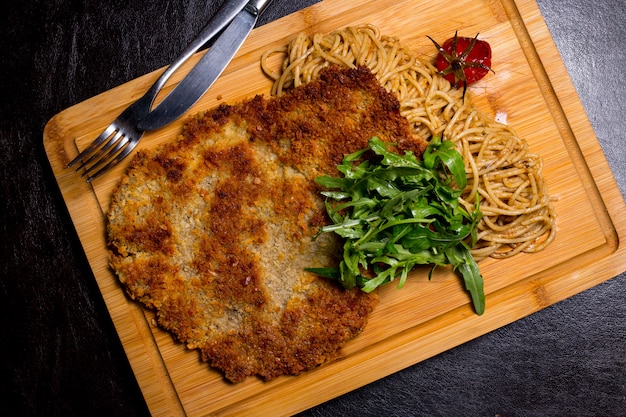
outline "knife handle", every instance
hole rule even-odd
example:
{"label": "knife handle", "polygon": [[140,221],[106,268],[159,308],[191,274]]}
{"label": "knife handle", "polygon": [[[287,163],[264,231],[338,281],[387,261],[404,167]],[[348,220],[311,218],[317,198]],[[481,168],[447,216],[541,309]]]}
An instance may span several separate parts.
{"label": "knife handle", "polygon": [[260,15],[265,8],[273,1],[271,0],[250,0],[245,7],[248,11],[256,15]]}

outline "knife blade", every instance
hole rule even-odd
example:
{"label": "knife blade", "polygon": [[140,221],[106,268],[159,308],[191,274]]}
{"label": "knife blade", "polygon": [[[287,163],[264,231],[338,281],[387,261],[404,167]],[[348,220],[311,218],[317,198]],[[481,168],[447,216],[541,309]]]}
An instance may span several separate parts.
{"label": "knife blade", "polygon": [[166,125],[178,118],[200,99],[219,77],[237,52],[256,24],[259,16],[265,8],[272,0],[251,0],[246,5],[235,17],[200,60],[172,91],[143,119],[138,124],[138,128],[145,131],[157,129]]}

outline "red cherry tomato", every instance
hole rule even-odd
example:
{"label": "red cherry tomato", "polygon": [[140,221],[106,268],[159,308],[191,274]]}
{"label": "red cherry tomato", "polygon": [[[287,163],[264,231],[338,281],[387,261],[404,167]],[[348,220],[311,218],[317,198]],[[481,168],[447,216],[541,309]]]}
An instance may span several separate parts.
{"label": "red cherry tomato", "polygon": [[478,33],[474,38],[460,37],[455,32],[455,36],[445,41],[441,46],[429,36],[428,38],[433,42],[439,52],[436,59],[435,64],[437,69],[454,87],[459,88],[464,87],[463,95],[468,84],[471,84],[483,78],[491,69],[491,46],[485,41],[477,39]]}

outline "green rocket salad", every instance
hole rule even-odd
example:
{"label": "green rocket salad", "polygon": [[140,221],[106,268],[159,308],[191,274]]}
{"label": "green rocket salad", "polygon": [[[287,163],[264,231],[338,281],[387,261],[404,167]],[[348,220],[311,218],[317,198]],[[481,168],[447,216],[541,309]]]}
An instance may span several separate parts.
{"label": "green rocket salad", "polygon": [[[481,214],[478,203],[470,213],[457,201],[467,182],[462,157],[454,148],[454,144],[436,137],[432,138],[421,160],[409,152],[402,156],[387,150],[389,145],[374,137],[369,142],[369,146],[344,158],[338,169],[344,176],[340,178],[325,176],[316,178],[317,183],[329,190],[321,192],[326,198],[326,208],[332,224],[322,227],[318,234],[333,232],[344,239],[343,257],[338,268],[311,268],[307,270],[329,278],[338,279],[345,288],[359,287],[369,293],[379,286],[399,279],[398,288],[403,286],[410,271],[417,265],[433,265],[429,277],[436,266],[450,265],[461,274],[477,314],[483,314],[485,306],[483,280],[476,262],[469,251],[476,241],[477,227]],[[370,151],[377,155],[377,160],[361,160],[361,156]]]}

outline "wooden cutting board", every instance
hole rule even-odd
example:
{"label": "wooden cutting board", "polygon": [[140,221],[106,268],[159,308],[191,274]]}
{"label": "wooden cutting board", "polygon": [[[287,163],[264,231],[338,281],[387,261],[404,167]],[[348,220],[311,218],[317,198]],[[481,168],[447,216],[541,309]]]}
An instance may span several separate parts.
{"label": "wooden cutting board", "polygon": [[[493,46],[493,67],[496,71],[471,89],[478,106],[485,112],[503,117],[529,142],[531,151],[541,154],[545,163],[544,173],[552,195],[558,198],[556,204],[558,238],[543,252],[530,255],[523,254],[507,260],[485,260],[480,266],[486,282],[487,304],[486,314],[476,317],[459,279],[444,270],[429,281],[420,270],[401,291],[390,285],[381,291],[381,302],[365,331],[346,346],[340,359],[298,377],[282,377],[268,383],[252,378],[235,385],[226,383],[220,374],[199,361],[198,352],[190,351],[155,326],[152,314],[127,298],[109,267],[105,243],[105,216],[112,191],[125,168],[124,164],[89,186],[64,165],[97,136],[125,107],[144,93],[161,71],[156,71],[73,106],[50,119],[43,134],[47,155],[96,279],[151,412],[155,415],[285,415],[294,413],[350,391],[507,324],[626,271],[626,207],[595,136],[535,2],[527,0],[434,0],[426,1],[408,0],[352,1],[328,0],[255,30],[223,76],[188,114],[213,107],[221,102],[235,102],[259,93],[268,94],[271,83],[260,71],[259,57],[269,47],[286,44],[297,31],[326,33],[352,24],[373,23],[385,34],[397,36],[423,57],[434,57],[434,49],[426,35],[442,41],[458,30],[460,35],[472,36],[478,33]],[[139,147],[153,147],[176,136],[183,121],[145,135]],[[173,77],[166,88],[165,93],[179,81],[181,76]]]}

